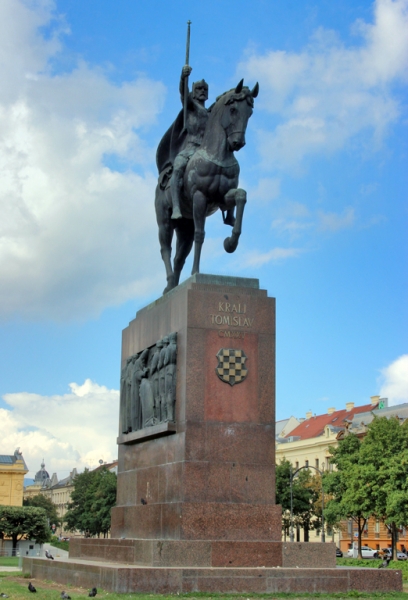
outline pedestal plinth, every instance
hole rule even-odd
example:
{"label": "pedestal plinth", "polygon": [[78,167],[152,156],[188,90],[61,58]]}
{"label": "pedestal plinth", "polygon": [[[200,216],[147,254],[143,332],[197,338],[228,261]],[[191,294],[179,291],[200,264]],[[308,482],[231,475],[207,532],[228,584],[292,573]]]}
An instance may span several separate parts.
{"label": "pedestal plinth", "polygon": [[[143,378],[148,371],[150,380],[140,395],[142,409],[140,413],[127,401],[121,409],[117,506],[112,510],[112,539],[71,539],[69,561],[23,558],[23,569],[35,577],[86,587],[95,587],[117,592],[175,593],[198,592],[272,593],[283,592],[402,591],[402,571],[380,571],[376,569],[336,568],[335,544],[281,542],[281,508],[275,504],[275,301],[259,288],[257,280],[197,275],[139,312],[123,333],[122,369],[132,356],[135,362],[148,349],[134,374]],[[162,408],[141,401],[157,396],[157,376],[153,356],[157,355],[158,341],[170,333],[177,333],[176,384],[174,422],[163,419]],[[143,427],[127,428],[129,424],[142,423]]]}
{"label": "pedestal plinth", "polygon": [[122,368],[128,358],[150,347],[170,332],[177,332],[177,365],[175,422],[148,427],[141,431],[119,434],[118,505],[112,510],[112,537],[152,540],[254,542],[281,542],[281,510],[275,503],[275,300],[259,287],[258,281],[253,279],[197,275],[142,310],[123,332]]}

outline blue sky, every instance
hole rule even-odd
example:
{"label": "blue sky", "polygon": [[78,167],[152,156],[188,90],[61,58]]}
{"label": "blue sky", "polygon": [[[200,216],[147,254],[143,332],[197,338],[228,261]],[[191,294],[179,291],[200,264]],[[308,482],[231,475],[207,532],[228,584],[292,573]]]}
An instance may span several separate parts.
{"label": "blue sky", "polygon": [[[225,228],[218,214],[207,220],[201,272],[256,277],[277,301],[277,418],[324,412],[330,407],[342,408],[346,402],[367,403],[371,395],[382,394],[395,404],[408,400],[407,297],[407,160],[408,0],[294,2],[289,0],[134,2],[122,0],[3,0],[0,4],[0,165],[0,453],[12,453],[19,445],[33,474],[44,457],[48,470],[64,478],[74,466],[80,469],[116,457],[116,446],[121,333],[138,309],[159,296],[166,282],[158,245],[153,203],[156,179],[155,148],[180,108],[178,82],[185,55],[186,21],[191,18],[191,80],[205,78],[209,84],[209,102],[243,78],[251,88],[259,80],[260,90],[248,128],[246,145],[237,156],[241,166],[240,186],[249,192],[241,241],[236,253],[228,256],[221,247]],[[188,277],[191,260],[183,273]]]}

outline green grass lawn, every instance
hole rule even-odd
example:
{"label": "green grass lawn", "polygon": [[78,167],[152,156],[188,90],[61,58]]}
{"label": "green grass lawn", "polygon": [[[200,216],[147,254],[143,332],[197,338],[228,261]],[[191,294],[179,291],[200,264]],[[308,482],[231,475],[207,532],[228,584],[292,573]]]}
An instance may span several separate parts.
{"label": "green grass lawn", "polygon": [[19,557],[0,556],[0,566],[4,566],[17,567],[19,566]]}
{"label": "green grass lawn", "polygon": [[50,543],[53,547],[59,548],[66,551],[69,551],[69,542],[65,541],[59,541],[57,537],[55,536],[53,536]]}
{"label": "green grass lawn", "polygon": [[[279,599],[306,600],[311,598],[332,599],[352,598],[373,599],[408,600],[408,593],[363,593],[357,592],[326,594],[286,594],[282,593],[270,594],[227,594],[199,593],[167,595],[143,594],[126,594],[110,593],[100,589],[98,591],[97,600],[143,600],[173,600],[178,597],[187,598],[191,600],[205,598],[210,599],[235,600],[266,599],[270,600]],[[65,590],[73,600],[84,599],[88,597],[88,589],[76,588],[67,585],[57,584],[50,581],[32,580],[37,590],[36,600],[59,600],[61,591]],[[22,576],[16,576],[9,573],[0,573],[0,593],[6,594],[12,600],[25,600],[31,596],[27,586],[29,579]]]}

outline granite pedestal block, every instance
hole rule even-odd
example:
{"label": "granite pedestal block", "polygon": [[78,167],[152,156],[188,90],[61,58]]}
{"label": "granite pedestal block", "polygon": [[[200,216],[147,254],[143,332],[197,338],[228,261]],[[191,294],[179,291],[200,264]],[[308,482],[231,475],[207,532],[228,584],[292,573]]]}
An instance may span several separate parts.
{"label": "granite pedestal block", "polygon": [[275,300],[259,289],[258,280],[197,275],[140,311],[122,334],[122,369],[129,357],[151,347],[169,333],[177,332],[177,361],[175,421],[155,423],[140,431],[118,432],[119,458],[117,505],[112,511],[111,539],[71,539],[69,561],[23,558],[23,567],[31,576],[84,587],[95,587],[117,592],[181,593],[192,592],[234,592],[241,593],[375,591],[402,591],[402,571],[367,569],[336,569],[335,544],[281,543],[281,509],[275,502]]}
{"label": "granite pedestal block", "polygon": [[[148,428],[141,432],[119,435],[118,503],[112,512],[112,538],[205,541],[281,542],[281,509],[275,502],[275,300],[260,289],[258,280],[197,275],[142,310],[123,332],[122,368],[129,357],[151,346],[171,332],[177,331],[177,377],[175,422],[172,427],[153,436]],[[221,351],[233,351],[247,358],[234,370],[233,359],[222,359],[224,380],[217,373]]]}

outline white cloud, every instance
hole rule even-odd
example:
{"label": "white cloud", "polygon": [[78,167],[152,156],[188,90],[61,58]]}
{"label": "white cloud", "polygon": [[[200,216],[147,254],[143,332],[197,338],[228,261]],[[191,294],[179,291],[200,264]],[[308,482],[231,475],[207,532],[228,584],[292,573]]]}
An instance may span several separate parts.
{"label": "white cloud", "polygon": [[[143,296],[157,284],[158,272],[162,275],[159,252],[144,254],[144,249],[157,234],[154,213],[155,174],[149,170],[154,161],[154,151],[145,145],[138,131],[154,123],[164,98],[164,86],[160,83],[141,78],[118,86],[111,83],[101,69],[94,69],[81,62],[69,73],[53,75],[50,65],[62,46],[61,34],[67,30],[62,21],[55,20],[54,3],[48,0],[27,3],[20,0],[3,0],[0,4],[0,70],[2,82],[0,99],[0,319],[16,313],[28,318],[80,318],[97,313],[107,306],[121,303],[132,297]],[[39,32],[39,27],[50,27],[53,33],[45,39]],[[122,164],[121,172],[108,168],[114,162]]]}
{"label": "white cloud", "polygon": [[289,235],[290,239],[294,239],[306,231],[314,228],[313,217],[312,213],[306,205],[300,202],[285,200],[275,211],[276,215],[271,224],[271,228],[280,235]]}
{"label": "white cloud", "polygon": [[387,397],[389,401],[389,405],[394,405],[408,402],[408,354],[406,354],[401,356],[381,371],[383,381],[380,390],[380,395],[383,397]]}
{"label": "white cloud", "polygon": [[0,453],[9,454],[19,446],[30,471],[26,477],[33,477],[40,467],[43,457],[49,474],[56,472],[60,479],[66,476],[75,467],[79,470],[89,467],[96,467],[100,458],[108,462],[117,458],[116,439],[118,432],[119,396],[118,390],[110,390],[87,379],[81,386],[75,383],[68,384],[72,391],[64,395],[46,396],[24,392],[3,395],[3,399],[11,409],[0,409]]}
{"label": "white cloud", "polygon": [[297,220],[293,220],[281,218],[273,219],[271,226],[272,229],[276,230],[280,233],[290,234],[291,237],[296,236],[300,233],[311,228],[313,223],[307,222],[302,222]]}
{"label": "white cloud", "polygon": [[345,47],[333,32],[319,29],[307,47],[300,54],[272,50],[258,55],[254,50],[238,67],[238,71],[251,79],[258,78],[262,83],[257,108],[281,116],[281,122],[272,133],[266,129],[259,132],[259,144],[264,166],[268,168],[289,168],[298,167],[306,157],[315,154],[332,153],[342,148],[354,137],[370,147],[380,144],[391,124],[395,123],[400,114],[401,108],[393,87],[399,81],[407,81],[408,74],[408,0],[377,0],[374,6],[374,21],[372,25],[359,21],[354,27],[354,32],[360,36],[361,44]]}
{"label": "white cloud", "polygon": [[324,212],[322,211],[318,211],[319,228],[324,231],[339,231],[337,230],[348,228],[353,226],[355,222],[355,212],[353,208],[349,207],[344,209],[342,214]]}
{"label": "white cloud", "polygon": [[285,259],[293,258],[298,256],[304,251],[298,248],[274,248],[268,252],[262,253],[258,251],[254,251],[247,253],[247,255],[243,257],[241,262],[243,267],[252,267],[257,268],[262,266],[270,262],[277,262],[281,261]]}
{"label": "white cloud", "polygon": [[248,196],[251,200],[251,203],[267,204],[279,197],[280,193],[280,179],[274,178],[260,178],[256,187],[249,190],[248,192]]}

